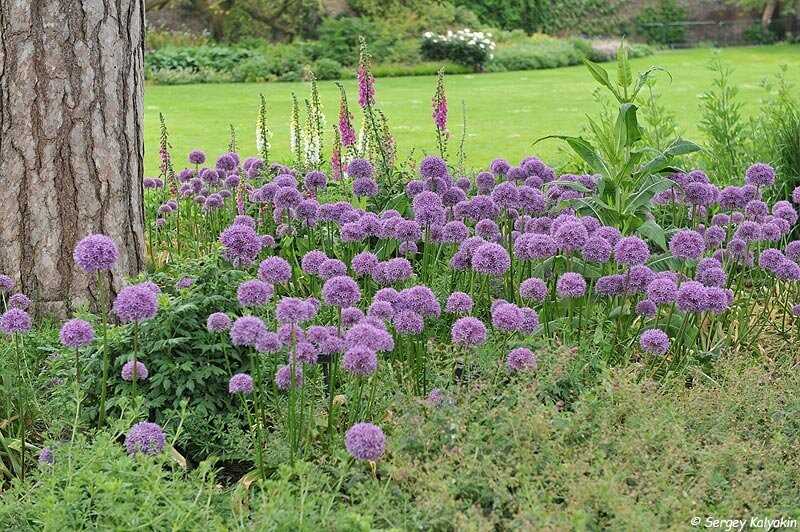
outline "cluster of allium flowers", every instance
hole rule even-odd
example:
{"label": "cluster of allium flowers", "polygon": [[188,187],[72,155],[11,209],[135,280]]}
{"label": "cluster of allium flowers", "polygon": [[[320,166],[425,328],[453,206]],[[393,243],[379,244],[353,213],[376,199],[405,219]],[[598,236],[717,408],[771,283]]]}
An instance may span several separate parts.
{"label": "cluster of allium flowers", "polygon": [[299,323],[310,320],[315,315],[317,310],[315,306],[306,300],[293,297],[283,297],[276,306],[276,317],[280,323]]}
{"label": "cluster of allium flowers", "polygon": [[119,256],[119,252],[113,240],[107,236],[100,234],[91,234],[79,241],[74,250],[73,256],[76,264],[87,273],[91,273],[103,270],[107,270],[112,269]]}
{"label": "cluster of allium flowers", "polygon": [[569,221],[560,225],[555,232],[554,238],[558,246],[563,252],[568,253],[582,249],[588,238],[588,231],[582,223],[575,221]]}
{"label": "cluster of allium flowers", "polygon": [[231,340],[234,346],[243,346],[254,347],[258,339],[267,332],[266,327],[261,319],[253,316],[243,316],[236,319],[230,330],[230,334]]}
{"label": "cluster of allium flowers", "polygon": [[312,274],[317,274],[320,266],[324,261],[328,259],[327,255],[323,252],[319,250],[311,250],[304,254],[301,260],[301,268],[305,273]]}
{"label": "cluster of allium flowers", "polygon": [[357,283],[353,279],[348,276],[337,276],[327,280],[324,285],[322,290],[323,300],[329,305],[336,306],[341,308],[354,306],[361,298],[361,293]]}
{"label": "cluster of allium flowers", "polygon": [[245,373],[239,373],[232,376],[229,381],[228,390],[230,394],[239,394],[248,395],[253,392],[254,384],[252,377]]}
{"label": "cluster of allium flowers", "polygon": [[769,186],[773,184],[775,180],[775,171],[770,165],[762,163],[755,163],[747,169],[745,174],[746,178],[746,183],[749,185],[753,185],[757,187]]}
{"label": "cluster of allium flowers", "polygon": [[664,355],[669,350],[670,342],[668,336],[661,329],[650,329],[643,332],[640,337],[640,346],[646,352],[658,355]]}
{"label": "cluster of allium flowers", "polygon": [[616,262],[620,264],[631,265],[643,264],[649,259],[650,253],[649,249],[645,241],[637,237],[624,237],[617,242],[614,253]]}
{"label": "cluster of allium flowers", "polygon": [[262,281],[273,284],[279,284],[288,282],[291,278],[292,274],[292,269],[290,263],[281,257],[273,256],[262,261],[259,266],[258,276]]}
{"label": "cluster of allium flowers", "polygon": [[559,277],[556,286],[556,291],[559,297],[566,299],[580,297],[584,295],[586,290],[586,281],[581,274],[574,272],[566,272]]}
{"label": "cluster of allium flowers", "polygon": [[471,347],[480,345],[484,343],[486,339],[486,327],[480,320],[474,317],[464,317],[457,320],[453,325],[451,329],[451,339],[454,344]]}
{"label": "cluster of allium flowers", "polygon": [[240,224],[234,224],[221,232],[219,239],[223,247],[223,257],[237,267],[251,265],[256,259],[263,246],[263,241],[257,234],[254,229],[246,225]]}
{"label": "cluster of allium flowers", "polygon": [[517,305],[503,301],[499,301],[491,307],[491,319],[493,327],[497,329],[509,332],[518,330],[522,323],[523,317],[519,307]]}
{"label": "cluster of allium flowers", "polygon": [[265,305],[270,299],[274,293],[274,289],[272,285],[263,281],[257,279],[253,279],[242,282],[237,289],[237,298],[240,305],[244,307],[253,307]]}
{"label": "cluster of allium flowers", "polygon": [[511,350],[508,354],[506,360],[506,365],[508,370],[513,373],[524,371],[535,370],[537,365],[536,355],[529,349],[521,347]]}
{"label": "cluster of allium flowers", "polygon": [[544,301],[546,298],[548,293],[548,289],[544,281],[539,278],[534,277],[525,280],[520,285],[519,291],[522,298],[540,302]]}
{"label": "cluster of allium flowers", "polygon": [[207,331],[217,333],[224,332],[230,329],[231,325],[231,320],[229,316],[222,312],[216,312],[209,315],[207,319]]}
{"label": "cluster of allium flowers", "polygon": [[471,262],[472,269],[479,273],[494,276],[501,276],[508,270],[511,265],[511,259],[506,249],[498,244],[492,243],[484,243],[476,248],[473,254]]}
{"label": "cluster of allium flowers", "polygon": [[[276,371],[275,378],[275,383],[277,388],[282,391],[286,391],[292,388],[292,380],[291,365],[283,365]],[[294,388],[300,388],[303,384],[303,372],[301,363],[295,366],[294,381]]]}
{"label": "cluster of allium flowers", "polygon": [[361,376],[365,376],[373,374],[377,369],[378,362],[376,353],[370,349],[362,346],[353,346],[345,351],[342,361],[342,366],[345,371],[354,375]]}
{"label": "cluster of allium flowers", "polygon": [[122,289],[115,299],[112,306],[112,310],[117,317],[124,323],[141,322],[153,318],[156,314],[158,307],[156,296],[152,291],[146,287],[139,285],[134,285]]}
{"label": "cluster of allium flowers", "polygon": [[706,288],[701,283],[694,281],[687,281],[680,285],[676,298],[677,305],[680,310],[684,312],[701,312],[705,310],[707,305],[706,292]]}
{"label": "cluster of allium flowers", "polygon": [[155,455],[160,453],[163,449],[166,442],[166,438],[164,433],[160,426],[154,423],[144,421],[136,424],[128,431],[125,439],[124,444],[129,455],[133,455],[140,453],[147,455]]}
{"label": "cluster of allium flowers", "polygon": [[32,323],[31,317],[23,310],[15,308],[10,308],[0,316],[0,332],[1,332],[7,335],[28,333],[27,332],[31,329]]}
{"label": "cluster of allium flowers", "polygon": [[392,320],[392,324],[394,327],[396,332],[401,335],[420,335],[424,329],[424,320],[422,316],[411,310],[401,310],[394,313]]}
{"label": "cluster of allium flowers", "polygon": [[661,277],[652,280],[646,287],[646,294],[648,299],[657,305],[661,305],[674,302],[676,299],[678,291],[678,286],[672,279]]}
{"label": "cluster of allium flowers", "polygon": [[345,446],[348,452],[353,458],[363,461],[375,461],[381,458],[385,451],[385,446],[386,440],[383,431],[377,426],[370,423],[362,422],[354,425],[347,430],[345,436]]}
{"label": "cluster of allium flowers", "polygon": [[358,346],[362,346],[376,352],[388,352],[394,350],[394,341],[392,335],[387,332],[380,323],[371,323],[369,320],[365,319],[350,328],[345,335],[344,341],[346,346],[350,348]]}
{"label": "cluster of allium flowers", "polygon": [[424,191],[415,196],[412,202],[412,209],[415,215],[415,219],[419,224],[426,225],[430,225],[434,224],[439,225],[444,224],[445,220],[445,210],[440,196],[434,192]]}
{"label": "cluster of allium flowers", "polygon": [[691,260],[695,260],[701,256],[705,249],[705,240],[703,236],[695,230],[683,229],[675,233],[670,240],[669,245],[670,251],[674,257]]}
{"label": "cluster of allium flowers", "polygon": [[149,372],[146,366],[141,361],[136,361],[134,372],[134,363],[131,359],[123,365],[121,372],[122,379],[129,382],[134,380],[134,374],[137,381],[147,380],[149,376]]}
{"label": "cluster of allium flowers", "polygon": [[588,262],[599,263],[606,263],[610,259],[612,252],[612,245],[605,239],[598,236],[593,236],[586,241],[581,250],[582,257]]}
{"label": "cluster of allium flowers", "polygon": [[2,274],[0,277],[0,293],[8,292],[13,289],[14,285],[14,281],[10,276]]}
{"label": "cluster of allium flowers", "polygon": [[16,293],[9,297],[8,306],[13,308],[17,308],[21,310],[28,310],[32,302],[27,296],[21,293]]}
{"label": "cluster of allium flowers", "polygon": [[447,164],[441,158],[434,156],[428,156],[423,159],[420,164],[420,174],[424,179],[443,178],[448,175]]}
{"label": "cluster of allium flowers", "polygon": [[90,344],[94,338],[94,330],[90,323],[80,319],[71,319],[64,323],[60,329],[59,338],[62,345],[72,348],[80,348]]}
{"label": "cluster of allium flowers", "polygon": [[474,303],[472,298],[468,293],[458,291],[451,293],[446,302],[445,308],[447,312],[455,314],[465,314],[471,312]]}

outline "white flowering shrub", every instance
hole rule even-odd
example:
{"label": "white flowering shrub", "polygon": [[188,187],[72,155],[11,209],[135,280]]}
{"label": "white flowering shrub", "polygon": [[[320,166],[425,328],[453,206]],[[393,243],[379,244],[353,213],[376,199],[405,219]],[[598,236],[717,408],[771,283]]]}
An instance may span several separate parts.
{"label": "white flowering shrub", "polygon": [[448,60],[480,70],[482,70],[484,66],[492,57],[492,53],[496,45],[492,38],[492,34],[487,32],[473,31],[466,28],[455,32],[449,31],[445,34],[437,34],[430,32],[425,32],[422,37],[421,52],[426,59],[433,60]]}

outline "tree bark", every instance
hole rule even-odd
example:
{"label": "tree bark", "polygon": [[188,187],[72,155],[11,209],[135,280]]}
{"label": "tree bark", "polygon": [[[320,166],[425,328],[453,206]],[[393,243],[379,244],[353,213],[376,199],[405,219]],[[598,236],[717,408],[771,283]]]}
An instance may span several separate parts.
{"label": "tree bark", "polygon": [[144,260],[143,218],[143,145],[142,124],[144,17],[144,0],[0,0],[0,272],[13,276],[18,288],[34,300],[36,314],[63,315],[84,301],[94,306],[98,299],[94,278],[76,267],[72,255],[75,244],[89,233],[105,233],[117,243],[121,257],[107,277],[117,291],[126,277],[141,270]]}
{"label": "tree bark", "polygon": [[763,28],[767,30],[771,23],[776,9],[777,8],[778,0],[768,0],[765,4],[764,9],[762,13],[762,18],[761,23]]}

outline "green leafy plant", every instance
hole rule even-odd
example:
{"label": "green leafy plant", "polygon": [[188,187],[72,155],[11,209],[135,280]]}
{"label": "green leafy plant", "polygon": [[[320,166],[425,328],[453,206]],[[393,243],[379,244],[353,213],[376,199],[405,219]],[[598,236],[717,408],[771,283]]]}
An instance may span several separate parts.
{"label": "green leafy plant", "polygon": [[[584,61],[591,74],[597,82],[611,93],[620,106],[612,130],[599,135],[605,140],[601,150],[582,137],[559,135],[552,135],[536,141],[552,138],[560,139],[568,145],[591,171],[599,176],[596,193],[590,197],[568,200],[570,204],[582,213],[594,215],[604,223],[616,226],[624,233],[638,232],[662,247],[666,247],[664,231],[649,214],[650,202],[654,195],[672,187],[675,183],[666,176],[678,170],[673,164],[679,156],[698,151],[700,147],[688,140],[677,138],[668,143],[664,149],[660,150],[646,146],[643,141],[643,131],[637,116],[638,106],[635,102],[639,94],[659,68],[652,67],[638,74],[635,80],[631,70],[626,49],[622,43],[617,55],[617,77],[613,82],[606,70],[589,60]],[[572,188],[583,187],[574,183],[557,181],[556,184]]]}

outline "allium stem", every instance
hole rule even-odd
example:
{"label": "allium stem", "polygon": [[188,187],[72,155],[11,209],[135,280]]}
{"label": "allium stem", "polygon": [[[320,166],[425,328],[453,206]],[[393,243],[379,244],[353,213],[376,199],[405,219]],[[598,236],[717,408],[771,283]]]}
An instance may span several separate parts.
{"label": "allium stem", "polygon": [[110,363],[108,351],[108,341],[107,332],[108,328],[107,319],[108,321],[107,310],[108,293],[101,285],[101,272],[97,271],[96,284],[100,299],[100,306],[99,310],[101,319],[101,324],[103,340],[102,351],[103,360],[102,373],[98,419],[98,428],[101,430],[105,422],[108,374],[110,370]]}

